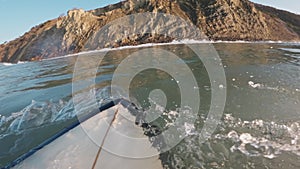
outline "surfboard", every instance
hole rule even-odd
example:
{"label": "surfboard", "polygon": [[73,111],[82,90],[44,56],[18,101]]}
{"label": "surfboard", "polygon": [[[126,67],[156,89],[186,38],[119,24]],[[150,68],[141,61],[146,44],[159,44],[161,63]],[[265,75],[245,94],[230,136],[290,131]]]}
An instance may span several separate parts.
{"label": "surfboard", "polygon": [[72,169],[76,168],[81,169],[85,168],[98,169],[113,169],[117,168],[128,169],[138,169],[142,168],[151,169],[163,169],[162,165],[159,159],[159,153],[151,144],[147,136],[144,135],[143,129],[134,123],[134,116],[130,109],[130,103],[123,100],[119,100],[117,101],[111,102],[101,107],[99,112],[87,115],[82,122],[79,122],[65,129],[59,133],[14,161],[8,168],[23,169],[54,169]]}

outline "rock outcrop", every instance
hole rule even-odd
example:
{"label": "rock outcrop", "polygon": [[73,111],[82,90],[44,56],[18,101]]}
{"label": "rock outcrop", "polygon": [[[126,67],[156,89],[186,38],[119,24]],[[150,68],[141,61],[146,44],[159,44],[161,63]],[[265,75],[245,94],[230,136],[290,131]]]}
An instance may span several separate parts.
{"label": "rock outcrop", "polygon": [[[142,33],[144,28],[139,28],[141,33],[128,36],[124,34],[118,34],[118,29],[107,28],[107,38],[99,40],[97,34],[102,27],[119,18],[132,14],[148,12],[155,13],[164,13],[180,17],[194,25],[198,28],[211,40],[227,40],[232,41],[236,40],[259,41],[265,41],[269,40],[276,41],[300,41],[300,16],[298,15],[253,3],[247,0],[128,0],[113,5],[89,11],[85,11],[81,9],[76,9],[68,11],[67,15],[46,22],[33,28],[18,39],[12,41],[5,44],[0,45],[0,61],[5,62],[31,61],[71,54],[87,50],[97,49],[105,47],[115,47],[127,45],[135,45],[152,42],[169,42],[175,39],[170,36],[165,36],[149,33]],[[181,38],[190,38],[183,32]],[[153,28],[153,22],[149,21],[149,25],[145,25]]]}

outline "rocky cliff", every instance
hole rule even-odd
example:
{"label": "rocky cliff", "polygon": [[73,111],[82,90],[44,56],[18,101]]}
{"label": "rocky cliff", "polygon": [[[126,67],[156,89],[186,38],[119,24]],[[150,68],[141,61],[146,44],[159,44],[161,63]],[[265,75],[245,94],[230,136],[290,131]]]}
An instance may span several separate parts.
{"label": "rocky cliff", "polygon": [[[68,11],[67,15],[46,22],[33,28],[18,39],[12,41],[5,44],[0,45],[0,61],[5,62],[11,62],[37,60],[75,53],[86,50],[99,49],[105,47],[115,47],[127,45],[135,45],[152,42],[168,42],[174,40],[172,37],[153,34],[144,34],[142,33],[126,37],[119,37],[125,34],[115,35],[119,33],[113,27],[107,29],[107,37],[108,41],[97,39],[97,32],[110,22],[127,15],[146,12],[171,14],[182,18],[199,28],[210,40],[228,40],[232,41],[236,40],[259,41],[263,40],[284,41],[300,41],[300,16],[283,11],[253,3],[247,0],[128,0],[113,5],[89,11],[78,9]],[[119,35],[118,40],[112,40]],[[180,38],[189,38],[184,35]]]}

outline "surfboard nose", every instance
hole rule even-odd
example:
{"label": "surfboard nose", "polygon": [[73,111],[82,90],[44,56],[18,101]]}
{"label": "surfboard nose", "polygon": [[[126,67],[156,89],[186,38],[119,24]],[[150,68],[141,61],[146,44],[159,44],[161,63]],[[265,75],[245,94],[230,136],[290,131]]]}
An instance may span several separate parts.
{"label": "surfboard nose", "polygon": [[148,137],[144,133],[143,128],[135,124],[135,121],[138,109],[131,103],[123,99],[108,103],[103,107],[100,108],[101,112],[91,116],[73,128],[42,147],[37,151],[13,167],[16,168],[27,168],[37,169],[44,168],[63,168],[80,168],[111,169],[116,168],[133,169],[138,168],[161,169],[162,165],[159,159],[159,153],[151,144]]}

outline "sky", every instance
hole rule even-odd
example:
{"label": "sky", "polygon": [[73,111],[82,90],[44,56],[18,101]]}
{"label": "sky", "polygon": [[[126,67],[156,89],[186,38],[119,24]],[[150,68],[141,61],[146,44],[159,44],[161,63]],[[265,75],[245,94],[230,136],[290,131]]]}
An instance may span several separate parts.
{"label": "sky", "polygon": [[[67,11],[74,8],[81,8],[86,10],[93,9],[105,6],[111,4],[119,2],[121,0],[50,0],[0,0],[0,44],[14,39],[22,35],[26,32],[30,30],[30,28],[51,19],[56,18],[62,14],[66,14]],[[287,10],[296,13],[300,14],[299,0],[250,0],[257,3],[264,4],[278,8]]]}
{"label": "sky", "polygon": [[298,14],[300,14],[300,1],[298,0],[250,0],[250,1],[266,5],[276,7],[276,8],[285,10]]}

